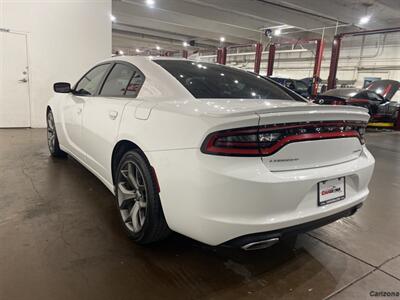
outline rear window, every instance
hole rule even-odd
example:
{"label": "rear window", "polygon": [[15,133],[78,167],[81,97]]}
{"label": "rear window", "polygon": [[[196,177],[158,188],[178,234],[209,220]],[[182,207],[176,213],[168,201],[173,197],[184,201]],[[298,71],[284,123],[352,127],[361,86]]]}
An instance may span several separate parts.
{"label": "rear window", "polygon": [[286,100],[299,101],[300,99],[294,97],[282,87],[275,83],[261,76],[251,73],[233,68],[215,64],[180,60],[153,60],[158,64],[168,71],[172,75],[196,98],[229,98]]}

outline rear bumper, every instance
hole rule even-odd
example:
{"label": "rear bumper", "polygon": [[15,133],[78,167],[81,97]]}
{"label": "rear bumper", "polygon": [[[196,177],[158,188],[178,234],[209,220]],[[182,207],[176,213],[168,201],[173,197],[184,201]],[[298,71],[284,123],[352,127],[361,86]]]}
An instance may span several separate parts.
{"label": "rear bumper", "polygon": [[342,218],[351,216],[362,206],[362,202],[360,204],[335,214],[319,219],[297,225],[280,229],[267,232],[258,233],[246,235],[239,237],[233,239],[224,243],[223,246],[236,247],[242,247],[246,245],[260,241],[268,240],[273,239],[283,239],[287,237],[307,232],[320,227],[324,226]]}
{"label": "rear bumper", "polygon": [[[374,167],[374,158],[364,146],[358,159],[335,165],[303,170],[270,172],[259,157],[223,157],[202,154],[198,149],[190,149],[152,152],[146,153],[157,174],[161,190],[160,195],[165,216],[170,229],[210,245],[219,245],[240,237],[259,233],[272,232],[326,218],[354,208],[365,200],[369,193],[368,186]],[[323,206],[317,205],[317,185],[319,181],[346,176],[346,199]]]}

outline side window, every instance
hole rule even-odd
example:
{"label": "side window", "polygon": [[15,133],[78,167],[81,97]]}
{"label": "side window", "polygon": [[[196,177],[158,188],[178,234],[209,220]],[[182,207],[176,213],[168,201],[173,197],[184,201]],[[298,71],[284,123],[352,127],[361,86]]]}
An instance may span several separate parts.
{"label": "side window", "polygon": [[80,80],[75,89],[75,93],[79,95],[88,95],[86,96],[92,95],[95,93],[105,74],[109,66],[109,64],[104,64],[94,68],[90,71]]}
{"label": "side window", "polygon": [[112,96],[116,97],[121,96],[125,96],[136,97],[138,93],[143,82],[143,78],[140,72],[139,72],[133,67],[123,64],[117,64],[113,68],[106,80],[101,91],[100,95],[105,96]]}
{"label": "side window", "polygon": [[368,97],[370,100],[377,101],[381,102],[383,99],[379,98],[380,97],[376,94],[372,92],[367,92]]}
{"label": "side window", "polygon": [[142,85],[143,85],[144,79],[143,74],[138,71],[136,71],[129,84],[127,88],[126,94],[127,96],[136,97]]}

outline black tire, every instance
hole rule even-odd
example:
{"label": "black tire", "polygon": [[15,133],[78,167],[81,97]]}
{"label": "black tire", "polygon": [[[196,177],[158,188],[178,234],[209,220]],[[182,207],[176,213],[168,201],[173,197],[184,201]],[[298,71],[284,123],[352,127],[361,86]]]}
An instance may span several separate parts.
{"label": "black tire", "polygon": [[[157,188],[158,187],[153,176],[152,168],[144,157],[138,151],[132,150],[125,153],[118,165],[115,175],[115,186],[116,202],[121,222],[124,229],[131,239],[140,244],[149,244],[166,238],[171,232],[166,222],[160,200]],[[134,179],[130,176],[134,174]]]}
{"label": "black tire", "polygon": [[58,139],[53,115],[51,109],[48,109],[46,117],[47,123],[47,138],[49,151],[52,157],[60,157],[64,158],[67,157],[67,153],[66,153],[60,149],[59,143]]}

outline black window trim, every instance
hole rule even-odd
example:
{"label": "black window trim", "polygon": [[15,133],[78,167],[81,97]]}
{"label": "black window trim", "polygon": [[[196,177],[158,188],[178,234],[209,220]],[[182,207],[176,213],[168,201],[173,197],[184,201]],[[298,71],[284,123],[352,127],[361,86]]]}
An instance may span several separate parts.
{"label": "black window trim", "polygon": [[[114,60],[112,66],[110,70],[108,70],[106,77],[102,80],[100,89],[97,92],[98,96],[108,98],[129,98],[136,99],[146,79],[145,75],[143,73],[139,68],[132,64],[128,62],[119,60]],[[136,96],[128,95],[109,96],[105,96],[101,95],[101,92],[108,77],[112,71],[113,69],[117,64],[122,64],[134,69],[134,72],[131,78],[128,83],[129,84],[136,72],[136,71],[140,74],[143,79],[143,80],[136,94]]]}
{"label": "black window trim", "polygon": [[[94,97],[115,98],[129,98],[133,99],[137,98],[138,95],[146,79],[146,78],[142,71],[137,67],[131,63],[127,62],[128,61],[117,60],[114,60],[110,61],[106,61],[98,64],[94,66],[82,76],[74,86],[72,90],[72,93],[77,96],[86,97]],[[142,83],[139,88],[136,94],[136,96],[129,95],[109,96],[102,96],[100,93],[103,88],[104,84],[112,70],[116,64],[122,64],[131,67],[141,75],[143,79]],[[86,76],[89,73],[96,68],[103,65],[106,65],[109,64],[109,66],[103,76],[99,83],[98,87],[96,89],[95,93],[92,95],[80,95],[75,93],[75,90],[78,85]]]}

